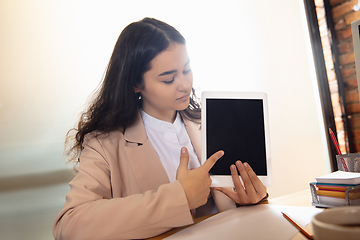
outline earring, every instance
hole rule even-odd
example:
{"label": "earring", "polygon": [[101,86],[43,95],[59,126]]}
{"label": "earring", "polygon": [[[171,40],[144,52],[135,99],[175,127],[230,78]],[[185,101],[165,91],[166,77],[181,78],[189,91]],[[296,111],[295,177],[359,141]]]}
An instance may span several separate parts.
{"label": "earring", "polygon": [[134,92],[134,96],[140,100],[141,98],[141,96],[140,91],[136,91],[138,92]]}

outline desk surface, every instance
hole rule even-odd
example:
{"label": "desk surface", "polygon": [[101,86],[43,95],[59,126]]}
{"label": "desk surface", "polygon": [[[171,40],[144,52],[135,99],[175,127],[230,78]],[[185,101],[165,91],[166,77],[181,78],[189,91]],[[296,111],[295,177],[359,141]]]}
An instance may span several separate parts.
{"label": "desk surface", "polygon": [[[303,190],[305,191],[298,192],[291,194],[279,197],[272,199],[270,198],[268,201],[269,204],[285,205],[290,206],[305,206],[307,207],[312,206],[311,203],[311,195],[310,190]],[[186,227],[175,228],[158,236],[148,239],[155,240],[163,239],[176,233],[190,226],[184,226]],[[299,231],[291,240],[306,240],[306,239]],[[194,219],[195,223],[196,224],[204,220],[214,215],[210,215],[202,217]],[[312,228],[311,224],[309,224],[304,228],[307,229],[311,234],[312,232]]]}
{"label": "desk surface", "polygon": [[[306,207],[312,206],[312,201],[311,196],[310,189],[306,190],[287,195],[272,199],[269,199],[269,204],[287,205],[290,206],[308,206]],[[299,231],[291,240],[307,240],[306,236],[305,238]],[[312,225],[311,223],[304,227],[308,232],[313,233],[312,229]]]}

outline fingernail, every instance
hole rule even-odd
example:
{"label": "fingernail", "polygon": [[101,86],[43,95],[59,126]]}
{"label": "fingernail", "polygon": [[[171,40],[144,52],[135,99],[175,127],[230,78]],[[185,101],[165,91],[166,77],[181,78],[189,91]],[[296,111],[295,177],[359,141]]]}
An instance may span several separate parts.
{"label": "fingernail", "polygon": [[230,168],[231,170],[235,170],[235,165],[231,165]]}
{"label": "fingernail", "polygon": [[248,163],[244,163],[244,165],[243,163],[244,167],[248,168],[247,167],[249,166]]}
{"label": "fingernail", "polygon": [[221,151],[220,154],[222,157],[224,155],[224,151]]}
{"label": "fingernail", "polygon": [[186,148],[184,147],[182,148],[181,149],[181,153],[184,153],[182,154],[186,153]]}
{"label": "fingernail", "polygon": [[236,164],[239,168],[241,165],[241,161],[237,161]]}

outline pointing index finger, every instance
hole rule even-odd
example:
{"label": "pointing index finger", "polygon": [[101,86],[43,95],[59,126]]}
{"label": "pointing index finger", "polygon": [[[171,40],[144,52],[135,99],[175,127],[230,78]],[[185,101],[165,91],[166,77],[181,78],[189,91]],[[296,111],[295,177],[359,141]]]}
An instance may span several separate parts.
{"label": "pointing index finger", "polygon": [[217,161],[219,159],[224,155],[224,151],[221,150],[217,152],[212,155],[206,160],[202,166],[202,168],[204,168],[208,173],[210,170],[214,165]]}

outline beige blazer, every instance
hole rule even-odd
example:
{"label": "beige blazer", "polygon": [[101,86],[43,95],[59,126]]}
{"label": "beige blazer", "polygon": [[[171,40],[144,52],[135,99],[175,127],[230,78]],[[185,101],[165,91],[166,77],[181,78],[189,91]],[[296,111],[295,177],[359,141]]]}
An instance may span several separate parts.
{"label": "beige blazer", "polygon": [[[96,137],[92,134],[86,135],[83,146],[83,150],[80,157],[80,163],[77,169],[77,174],[70,183],[71,191],[67,194],[65,205],[57,217],[53,229],[55,239],[77,240],[86,239],[135,239],[152,237],[162,233],[172,228],[192,224],[193,220],[184,191],[179,181],[170,183],[165,170],[158,156],[146,135],[144,125],[139,114],[138,121],[124,132],[116,131]],[[201,136],[200,125],[184,119],[188,134],[199,158],[201,154]],[[220,192],[215,192],[213,196],[219,211],[235,207],[234,202]]]}

